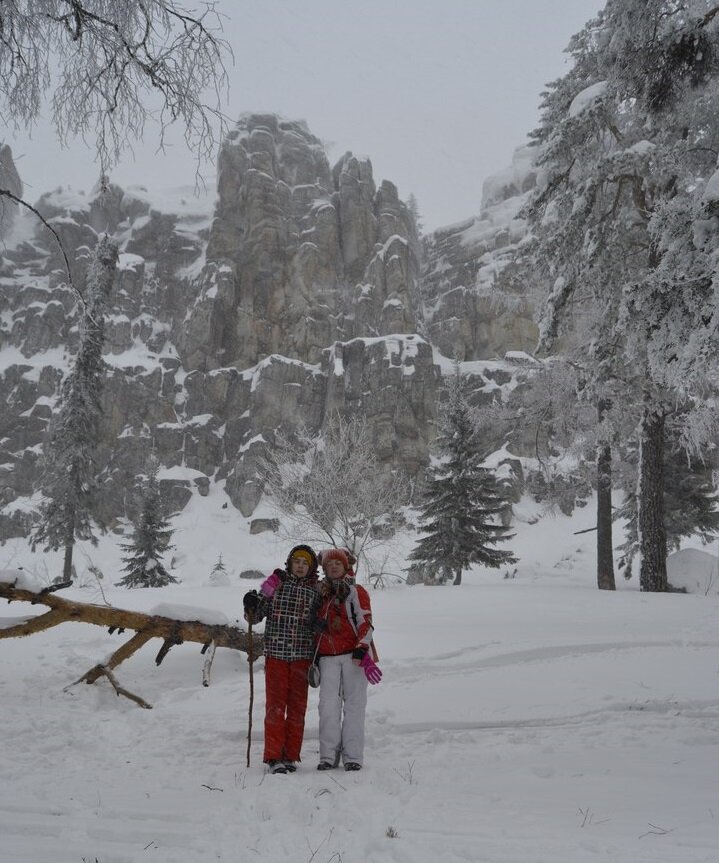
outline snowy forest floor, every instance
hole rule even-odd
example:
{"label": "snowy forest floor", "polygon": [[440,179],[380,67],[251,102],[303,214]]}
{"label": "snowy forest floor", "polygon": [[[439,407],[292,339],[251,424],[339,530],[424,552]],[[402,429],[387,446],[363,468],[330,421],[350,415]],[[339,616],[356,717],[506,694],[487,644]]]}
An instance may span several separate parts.
{"label": "snowy forest floor", "polygon": [[[69,624],[22,639],[0,640],[0,727],[3,743],[0,765],[0,863],[191,863],[262,861],[297,863],[583,863],[605,858],[617,863],[711,863],[719,859],[719,601],[715,593],[640,595],[635,578],[610,594],[594,587],[594,534],[572,535],[592,522],[591,508],[572,517],[545,517],[535,524],[520,523],[512,548],[521,557],[515,578],[476,568],[460,587],[395,586],[371,592],[384,680],[369,693],[365,766],[361,773],[317,772],[317,693],[311,690],[302,763],[296,775],[266,776],[262,763],[263,673],[257,662],[252,763],[247,769],[248,665],[243,654],[218,649],[210,687],[202,688],[199,645],[175,646],[158,669],[153,662],[159,642],[148,644],[117,671],[121,683],[153,704],[149,711],[115,695],[106,681],[64,689],[123,642],[94,626]],[[288,543],[238,530],[236,515],[211,498],[194,502],[178,521],[176,561],[183,583],[159,590],[127,590],[104,585],[110,604],[147,611],[161,603],[189,605],[240,617],[242,593],[258,583],[238,579],[235,570],[256,566],[266,572],[283,561]],[[0,567],[42,568],[21,542],[0,548]],[[90,553],[111,581],[119,580],[118,549],[107,540]],[[211,588],[207,579],[220,550],[230,572],[230,585]],[[98,593],[90,587],[63,591],[66,597],[97,603]],[[24,614],[29,607],[2,605],[0,626]],[[694,569],[709,558],[698,555]]]}

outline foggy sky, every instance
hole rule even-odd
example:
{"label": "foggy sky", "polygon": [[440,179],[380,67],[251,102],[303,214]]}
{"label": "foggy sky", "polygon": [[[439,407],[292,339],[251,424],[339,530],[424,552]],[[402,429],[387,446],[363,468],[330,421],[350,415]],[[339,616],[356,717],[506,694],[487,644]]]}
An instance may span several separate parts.
{"label": "foggy sky", "polygon": [[[247,111],[277,112],[288,119],[305,119],[311,131],[328,145],[331,164],[347,150],[371,157],[377,182],[386,178],[396,183],[403,199],[415,194],[426,230],[460,220],[479,212],[483,179],[510,164],[512,152],[537,123],[539,98],[544,84],[568,70],[568,58],[563,52],[571,36],[603,5],[599,0],[349,0],[219,0],[218,7],[226,16],[225,35],[234,53],[227,113],[232,119]],[[80,142],[61,152],[51,130],[42,124],[30,138],[9,136],[30,202],[60,184],[88,190],[98,178],[91,153]],[[193,183],[195,166],[179,134],[171,135],[167,153],[157,153],[157,130],[148,126],[145,143],[135,147],[135,158],[128,154],[111,178],[122,185],[139,184],[152,188]],[[214,167],[205,167],[208,182],[214,186]]]}

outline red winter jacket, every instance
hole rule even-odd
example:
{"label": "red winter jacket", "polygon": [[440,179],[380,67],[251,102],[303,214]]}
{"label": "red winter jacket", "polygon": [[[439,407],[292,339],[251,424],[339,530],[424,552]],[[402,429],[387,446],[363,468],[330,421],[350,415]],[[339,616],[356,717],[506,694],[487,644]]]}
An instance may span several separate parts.
{"label": "red winter jacket", "polygon": [[368,649],[372,642],[373,631],[371,607],[369,595],[365,589],[343,578],[336,581],[325,580],[322,584],[321,589],[328,592],[317,613],[317,617],[322,627],[318,640],[318,654],[322,656],[337,655],[351,653],[357,648]]}

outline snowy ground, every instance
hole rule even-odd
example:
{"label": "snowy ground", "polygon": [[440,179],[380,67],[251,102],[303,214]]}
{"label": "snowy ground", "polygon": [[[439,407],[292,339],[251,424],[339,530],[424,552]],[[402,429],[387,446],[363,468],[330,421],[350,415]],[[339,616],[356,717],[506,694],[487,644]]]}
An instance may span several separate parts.
{"label": "snowy ground", "polygon": [[[23,639],[0,640],[0,723],[4,751],[0,764],[0,863],[184,863],[274,861],[293,863],[457,863],[581,863],[603,859],[621,863],[715,863],[719,858],[719,602],[715,588],[690,595],[643,595],[632,581],[610,594],[594,589],[593,534],[573,535],[572,531],[591,526],[593,517],[588,508],[573,518],[545,518],[533,525],[520,524],[513,548],[522,556],[515,579],[477,569],[461,587],[392,587],[372,593],[384,680],[370,691],[365,769],[358,774],[317,773],[317,693],[311,692],[303,763],[296,775],[266,776],[262,766],[262,672],[258,663],[251,767],[245,767],[249,670],[242,654],[218,650],[210,688],[202,688],[198,645],[175,646],[159,669],[153,664],[158,643],[147,645],[117,672],[122,683],[155,705],[150,712],[114,695],[106,682],[62,690],[122,642],[95,626],[70,624]],[[104,589],[111,604],[145,610],[162,603],[193,605],[239,617],[242,592],[254,583],[237,579],[238,570],[256,566],[267,571],[283,561],[286,542],[277,548],[267,536],[249,537],[239,515],[216,494],[193,501],[178,525],[176,563],[184,583],[161,590]],[[41,575],[46,568],[19,543],[0,548],[0,568],[23,565]],[[710,556],[685,553],[682,576],[703,585]],[[116,581],[118,551],[110,539],[89,554]],[[210,587],[207,578],[220,550],[229,568],[230,586]],[[98,602],[97,591],[90,586],[62,593],[71,598]],[[0,622],[21,616],[29,607],[1,605]]]}

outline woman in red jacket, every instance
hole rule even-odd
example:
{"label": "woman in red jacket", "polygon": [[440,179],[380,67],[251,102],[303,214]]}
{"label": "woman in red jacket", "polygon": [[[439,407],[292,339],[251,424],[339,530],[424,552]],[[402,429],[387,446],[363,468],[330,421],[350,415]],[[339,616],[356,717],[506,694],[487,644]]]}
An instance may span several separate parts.
{"label": "woman in red jacket", "polygon": [[341,549],[334,548],[324,552],[319,557],[326,577],[319,586],[324,599],[317,615],[319,633],[317,647],[321,677],[319,707],[320,760],[317,770],[327,770],[338,766],[341,759],[346,771],[356,771],[362,768],[364,745],[364,725],[368,683],[378,683],[382,674],[373,660],[377,658],[372,644],[373,628],[369,594],[363,587],[355,585],[347,553]]}

